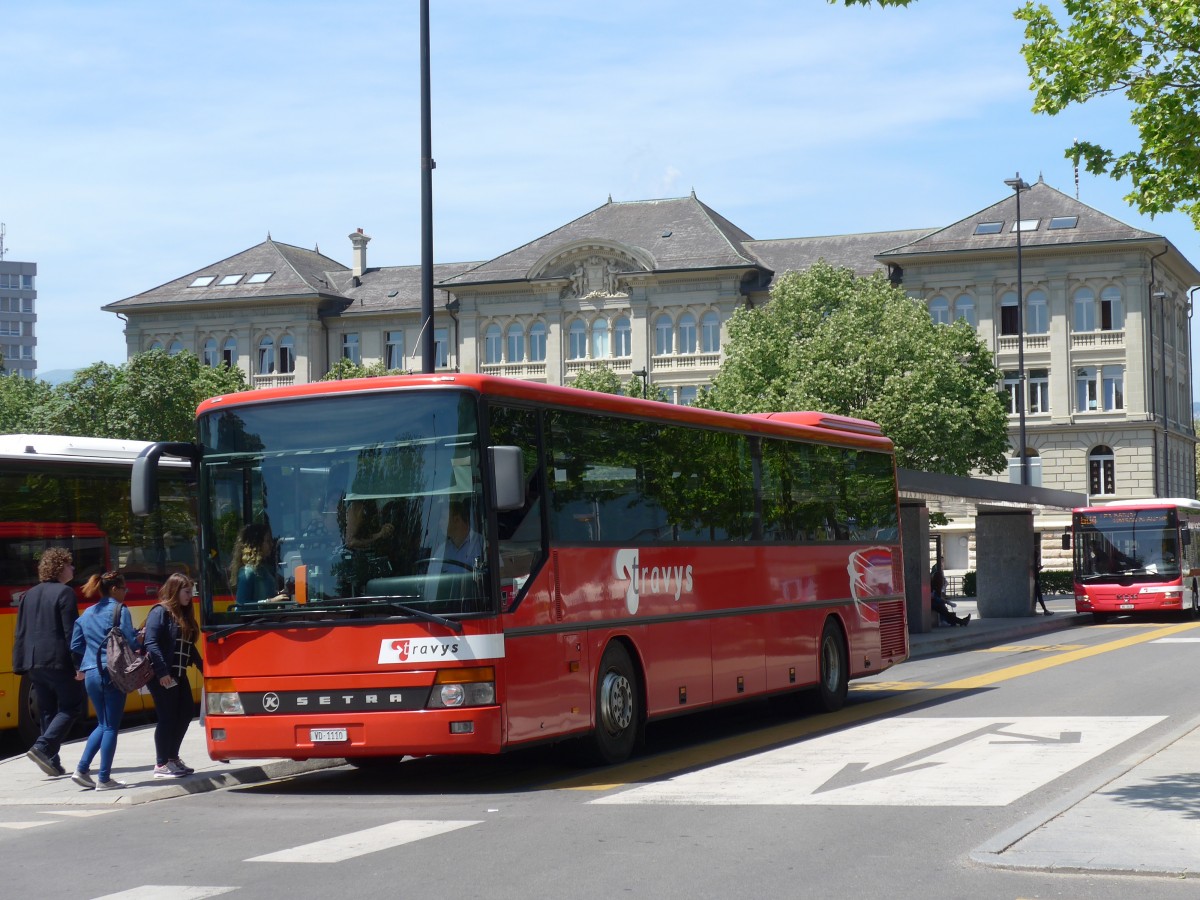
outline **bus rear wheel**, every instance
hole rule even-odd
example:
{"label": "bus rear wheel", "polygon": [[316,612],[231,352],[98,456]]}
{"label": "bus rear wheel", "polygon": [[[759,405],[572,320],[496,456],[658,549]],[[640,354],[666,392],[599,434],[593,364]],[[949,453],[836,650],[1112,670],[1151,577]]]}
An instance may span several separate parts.
{"label": "bus rear wheel", "polygon": [[611,764],[623,761],[631,755],[637,743],[642,723],[641,698],[638,678],[628,651],[622,644],[613,642],[607,647],[603,655],[596,682],[596,723],[590,742],[588,755],[598,764]]}
{"label": "bus rear wheel", "polygon": [[820,708],[827,712],[834,712],[841,709],[846,699],[848,688],[848,664],[845,643],[841,627],[833,618],[827,620],[824,626],[819,647],[819,679],[817,693]]}

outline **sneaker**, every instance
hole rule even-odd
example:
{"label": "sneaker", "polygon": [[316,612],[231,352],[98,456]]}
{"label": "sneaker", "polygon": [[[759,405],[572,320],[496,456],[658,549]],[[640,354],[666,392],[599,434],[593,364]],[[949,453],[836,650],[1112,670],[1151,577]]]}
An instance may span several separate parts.
{"label": "sneaker", "polygon": [[191,767],[187,766],[180,758],[175,758],[168,761],[168,766],[172,766],[181,771],[183,775],[189,775],[193,774],[195,770]]}
{"label": "sneaker", "polygon": [[56,777],[61,777],[68,774],[64,767],[62,766],[60,761],[56,759],[52,759],[51,762],[55,770]]}
{"label": "sneaker", "polygon": [[100,791],[115,790],[119,790],[127,788],[129,784],[110,778],[107,780],[102,780],[97,782],[95,790]]}
{"label": "sneaker", "polygon": [[71,776],[71,780],[82,788],[92,789],[96,787],[95,782],[88,772],[77,770]]}
{"label": "sneaker", "polygon": [[26,756],[31,760],[47,775],[53,777],[57,777],[60,773],[61,767],[56,767],[51,759],[42,751],[35,746],[31,748],[27,751]]}
{"label": "sneaker", "polygon": [[173,765],[172,761],[169,761],[162,765],[155,765],[153,772],[153,777],[158,778],[177,778],[184,777],[187,773],[178,767]]}
{"label": "sneaker", "polygon": [[1052,615],[1054,611],[1047,609],[1045,610],[1044,611],[1044,615]]}

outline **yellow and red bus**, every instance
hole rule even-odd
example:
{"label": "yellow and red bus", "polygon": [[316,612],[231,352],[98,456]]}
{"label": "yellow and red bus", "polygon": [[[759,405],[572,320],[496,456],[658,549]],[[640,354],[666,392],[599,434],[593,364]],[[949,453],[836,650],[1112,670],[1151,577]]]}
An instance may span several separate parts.
{"label": "yellow and red bus", "polygon": [[1197,580],[1200,575],[1200,501],[1189,499],[1117,500],[1106,505],[1073,509],[1074,587],[1077,612],[1092,612],[1095,622],[1105,622],[1110,616],[1162,611],[1185,611],[1200,617],[1200,597]]}
{"label": "yellow and red bus", "polygon": [[[843,705],[849,679],[873,675],[906,658],[908,652],[893,445],[874,423],[811,412],[742,416],[503,378],[460,374],[369,378],[270,389],[212,398],[198,408],[198,443],[156,446],[134,469],[135,510],[153,509],[151,477],[161,455],[190,456],[199,470],[207,742],[213,759],[345,757],[357,763],[406,755],[486,753],[577,737],[600,763],[627,758],[650,720],[748,699],[812,689],[829,711]],[[252,602],[242,578],[268,582]]]}
{"label": "yellow and red bus", "polygon": [[[194,484],[189,466],[176,462],[163,466],[158,474],[161,502],[155,516],[143,519],[130,514],[130,473],[135,459],[149,444],[145,442],[50,435],[0,434],[0,730],[17,729],[24,743],[33,743],[39,729],[35,698],[28,680],[12,673],[12,646],[17,610],[24,593],[38,582],[37,565],[42,552],[53,545],[71,550],[76,566],[71,586],[78,592],[89,576],[117,568],[125,574],[129,592],[125,600],[138,624],[156,601],[158,588],[171,571],[195,572],[196,565]],[[134,712],[153,705],[148,694],[133,693],[129,698],[126,711]],[[87,605],[80,593],[80,612]]]}

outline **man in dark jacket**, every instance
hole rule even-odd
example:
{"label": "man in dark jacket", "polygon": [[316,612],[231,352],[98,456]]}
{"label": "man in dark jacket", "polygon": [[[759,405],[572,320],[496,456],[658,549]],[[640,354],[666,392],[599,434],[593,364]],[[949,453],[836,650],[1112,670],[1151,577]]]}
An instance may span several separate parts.
{"label": "man in dark jacket", "polygon": [[85,697],[80,674],[76,671],[70,650],[70,642],[75,621],[78,616],[76,595],[67,585],[75,573],[70,552],[64,548],[52,547],[43,552],[38,565],[39,584],[25,593],[19,604],[13,647],[13,671],[30,679],[37,700],[41,723],[41,735],[26,755],[48,775],[59,776],[67,774],[59,759],[60,747],[84,707]]}

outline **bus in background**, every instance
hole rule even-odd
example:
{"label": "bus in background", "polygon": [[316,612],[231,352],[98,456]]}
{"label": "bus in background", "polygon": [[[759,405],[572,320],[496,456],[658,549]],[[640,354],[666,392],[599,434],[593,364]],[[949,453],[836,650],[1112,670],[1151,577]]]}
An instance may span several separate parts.
{"label": "bus in background", "polygon": [[133,469],[135,512],[154,509],[153,475],[160,456],[189,456],[199,468],[207,743],[213,759],[343,757],[357,763],[412,754],[487,753],[576,737],[594,761],[616,762],[632,753],[648,721],[741,700],[812,689],[827,710],[842,706],[850,679],[877,673],[906,658],[908,652],[893,445],[873,423],[816,413],[737,415],[496,377],[460,374],[400,376],[316,383],[212,398],[198,407],[198,444],[156,445]]}
{"label": "bus in background", "polygon": [[[159,473],[160,508],[149,518],[133,517],[130,508],[130,473],[134,460],[150,444],[146,442],[44,435],[0,434],[0,729],[17,729],[24,743],[32,743],[39,731],[35,699],[28,680],[12,673],[12,645],[18,606],[26,591],[38,583],[37,562],[45,548],[56,546],[70,549],[75,562],[75,576],[70,585],[79,597],[82,611],[86,604],[79,590],[89,577],[115,568],[124,572],[129,590],[125,601],[138,625],[157,600],[157,590],[171,571],[196,572],[194,481],[190,467],[179,463],[163,466]],[[132,713],[152,704],[148,694],[133,693],[126,708]]]}
{"label": "bus in background", "polygon": [[1157,611],[1189,611],[1192,616],[1200,616],[1200,598],[1197,581],[1200,572],[1200,502],[1193,499],[1119,500],[1105,505],[1074,509],[1073,520],[1075,602],[1077,612],[1092,612],[1095,622],[1105,622],[1109,616]]}

